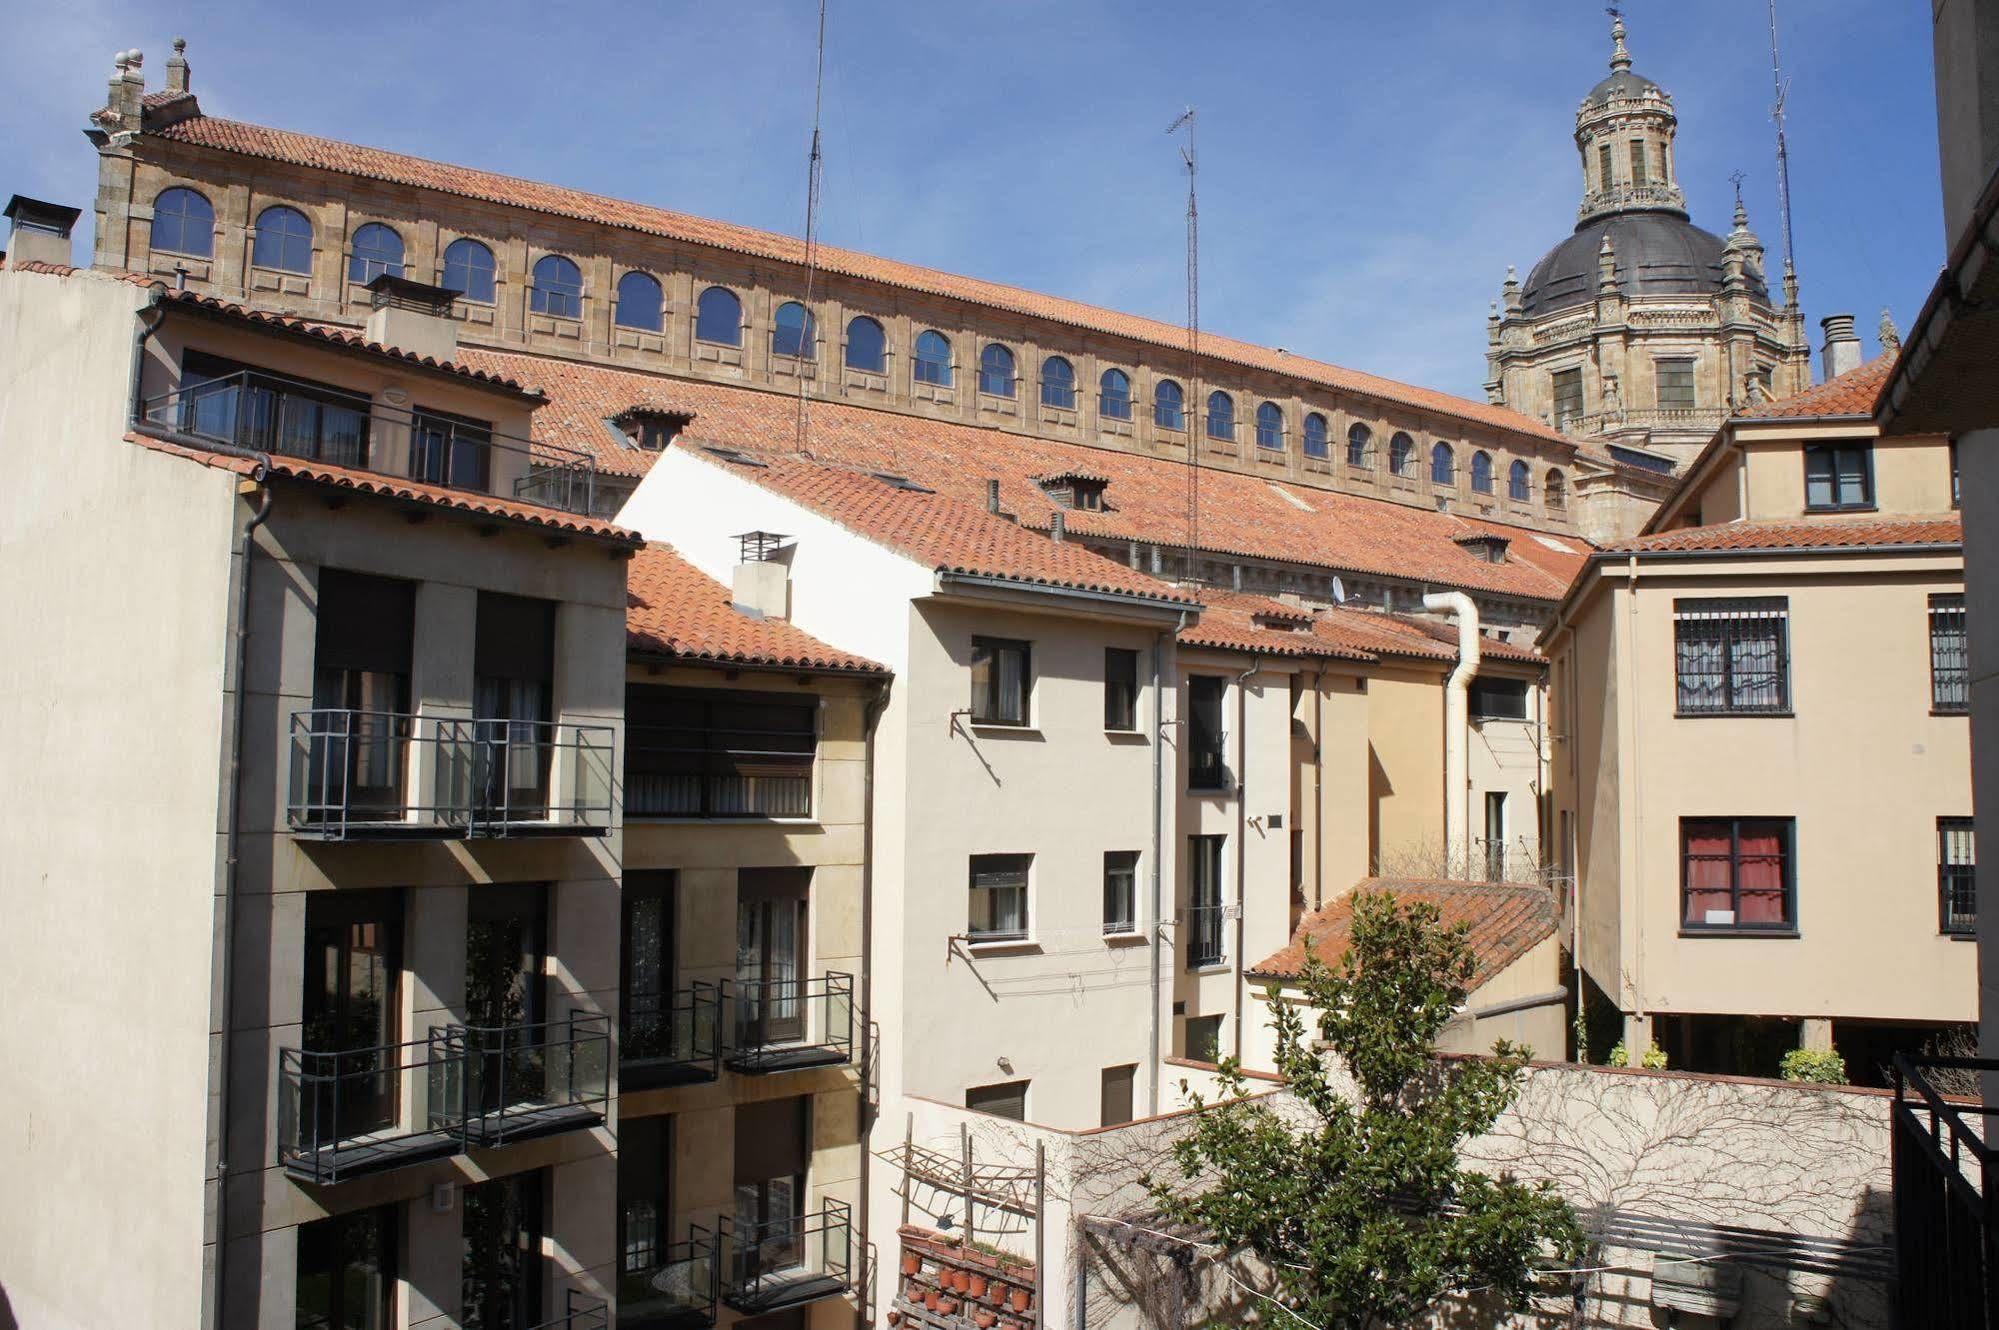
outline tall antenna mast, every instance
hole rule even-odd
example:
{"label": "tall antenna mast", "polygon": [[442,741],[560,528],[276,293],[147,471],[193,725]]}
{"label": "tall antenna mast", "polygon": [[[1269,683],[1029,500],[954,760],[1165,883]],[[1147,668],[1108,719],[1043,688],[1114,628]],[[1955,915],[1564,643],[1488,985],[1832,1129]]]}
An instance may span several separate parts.
{"label": "tall antenna mast", "polygon": [[1795,270],[1788,170],[1788,157],[1785,124],[1788,84],[1781,74],[1777,30],[1777,0],[1768,0],[1768,8],[1774,99],[1772,115],[1776,126],[1776,163],[1778,195],[1788,299],[1794,299]]}
{"label": "tall antenna mast", "polygon": [[1186,224],[1187,344],[1190,363],[1190,393],[1183,422],[1187,431],[1187,487],[1182,577],[1193,577],[1195,551],[1198,545],[1199,503],[1199,445],[1195,426],[1201,404],[1199,346],[1199,235],[1197,191],[1196,109],[1190,105],[1166,129],[1169,136],[1185,127],[1187,140],[1181,151],[1188,178]]}
{"label": "tall antenna mast", "polygon": [[[821,126],[827,0],[820,0],[818,21],[814,109],[809,154],[805,230],[805,277],[803,303],[806,314],[798,350],[801,360],[810,359],[816,367],[818,358],[817,319],[812,315],[817,253],[817,220],[823,177]],[[795,452],[809,456],[810,411],[806,376],[801,363],[798,377],[798,397],[795,430]]]}

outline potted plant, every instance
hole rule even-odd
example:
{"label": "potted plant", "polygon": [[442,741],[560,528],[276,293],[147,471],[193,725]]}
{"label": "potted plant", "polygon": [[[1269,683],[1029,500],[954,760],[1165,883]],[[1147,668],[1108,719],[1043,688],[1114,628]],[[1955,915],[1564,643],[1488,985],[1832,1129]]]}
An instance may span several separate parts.
{"label": "potted plant", "polygon": [[916,1275],[920,1268],[920,1259],[915,1252],[905,1252],[902,1258],[901,1269],[904,1276]]}
{"label": "potted plant", "polygon": [[968,1276],[969,1283],[966,1292],[973,1298],[982,1298],[986,1293],[988,1286],[988,1278],[983,1274],[973,1270]]}
{"label": "potted plant", "polygon": [[975,1312],[974,1317],[975,1324],[982,1330],[991,1330],[997,1319],[995,1313],[988,1309],[981,1308]]}
{"label": "potted plant", "polygon": [[1017,1313],[1025,1312],[1028,1308],[1031,1296],[1028,1289],[1020,1287],[1012,1287],[1009,1292],[1010,1306]]}

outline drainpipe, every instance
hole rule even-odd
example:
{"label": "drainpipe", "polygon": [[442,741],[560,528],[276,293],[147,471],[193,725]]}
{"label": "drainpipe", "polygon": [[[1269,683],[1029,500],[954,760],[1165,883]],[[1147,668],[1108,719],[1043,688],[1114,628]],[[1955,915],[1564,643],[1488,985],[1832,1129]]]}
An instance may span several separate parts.
{"label": "drainpipe", "polygon": [[[1241,1058],[1245,997],[1243,952],[1246,944],[1246,874],[1247,826],[1246,799],[1247,789],[1246,682],[1260,671],[1260,656],[1252,658],[1252,666],[1236,677],[1238,754],[1235,800],[1237,805],[1237,851],[1235,855],[1235,898],[1236,912],[1235,943],[1233,949],[1233,1053]],[[1285,910],[1288,914],[1288,886]]]}
{"label": "drainpipe", "polygon": [[159,303],[162,292],[156,288],[147,288],[145,302],[138,310],[138,327],[133,340],[129,392],[128,425],[138,425],[143,419],[142,381],[145,348],[164,320],[164,313]]}
{"label": "drainpipe", "polygon": [[[864,708],[864,794],[861,932],[862,1081],[859,1114],[861,1157],[857,1206],[860,1218],[859,1240],[864,1278],[871,1280],[875,1272],[868,1266],[870,1226],[870,1182],[872,1170],[871,1132],[876,1116],[869,1106],[870,1087],[877,1069],[873,1060],[872,1021],[872,966],[874,785],[877,724],[888,703],[892,679],[879,682]],[[870,1290],[864,1288],[857,1298],[856,1330],[866,1330],[865,1313]]]}
{"label": "drainpipe", "polygon": [[[1168,633],[1162,630],[1155,637],[1152,654],[1153,715],[1151,719],[1152,775],[1152,845],[1150,883],[1149,945],[1151,953],[1150,980],[1150,1057],[1148,1081],[1148,1116],[1159,1115],[1162,1048],[1161,1010],[1163,993],[1162,910],[1163,801],[1164,797],[1163,744],[1165,721],[1163,710],[1164,655]],[[1173,639],[1187,626],[1188,614],[1182,610],[1172,634]]]}
{"label": "drainpipe", "polygon": [[1313,800],[1314,820],[1313,853],[1313,910],[1323,907],[1323,883],[1324,841],[1327,835],[1323,791],[1323,753],[1324,735],[1322,671],[1313,671],[1312,678],[1314,715],[1313,732]]}
{"label": "drainpipe", "polygon": [[1459,636],[1458,660],[1447,680],[1445,734],[1446,836],[1446,876],[1461,862],[1464,873],[1470,874],[1468,788],[1468,689],[1481,661],[1479,613],[1473,600],[1464,592],[1427,593],[1421,602],[1426,610],[1448,612],[1456,618]]}
{"label": "drainpipe", "polygon": [[[252,561],[255,533],[269,518],[273,501],[265,459],[260,461],[252,475],[259,488],[258,506],[240,529],[237,556],[239,594],[234,637],[233,690],[233,724],[229,769],[230,793],[223,889],[218,986],[221,1034],[217,1058],[219,1092],[216,1179],[216,1248],[213,1266],[212,1305],[216,1330],[225,1326],[224,1305],[228,1243],[229,1151],[231,1116],[231,1052],[233,1029],[233,942],[240,855],[240,824],[242,812],[242,779]],[[150,328],[135,339],[135,389],[137,357]]]}

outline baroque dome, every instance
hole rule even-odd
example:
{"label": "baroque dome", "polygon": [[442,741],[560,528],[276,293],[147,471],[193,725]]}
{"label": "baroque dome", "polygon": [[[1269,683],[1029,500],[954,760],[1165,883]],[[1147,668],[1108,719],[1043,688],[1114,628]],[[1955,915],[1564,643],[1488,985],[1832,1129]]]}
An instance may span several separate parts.
{"label": "baroque dome", "polygon": [[[1675,211],[1626,211],[1588,220],[1535,264],[1521,289],[1521,312],[1530,319],[1571,307],[1588,306],[1596,299],[1599,253],[1606,234],[1613,248],[1615,283],[1626,298],[1719,295],[1724,285],[1723,239],[1697,226]],[[1769,294],[1760,273],[1749,270],[1751,296],[1767,304]]]}

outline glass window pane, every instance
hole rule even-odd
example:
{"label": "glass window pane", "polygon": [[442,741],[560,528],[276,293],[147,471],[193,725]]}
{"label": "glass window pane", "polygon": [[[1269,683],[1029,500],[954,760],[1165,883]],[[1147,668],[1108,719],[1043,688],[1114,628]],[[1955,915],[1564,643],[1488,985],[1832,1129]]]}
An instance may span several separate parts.
{"label": "glass window pane", "polygon": [[872,318],[860,316],[851,320],[847,327],[847,344],[845,362],[848,367],[866,372],[881,373],[886,370],[886,341],[883,326]]}
{"label": "glass window pane", "polygon": [[812,316],[801,302],[789,301],[781,305],[773,318],[773,355],[796,359],[816,358],[816,329]]}
{"label": "glass window pane", "polygon": [[700,341],[727,346],[740,346],[742,333],[742,313],[740,300],[732,291],[721,287],[710,287],[703,291],[697,303],[695,338]]}
{"label": "glass window pane", "polygon": [[495,266],[492,252],[483,244],[474,240],[462,238],[451,243],[445,250],[440,285],[459,294],[467,300],[487,304],[493,303],[495,296]]}
{"label": "glass window pane", "polygon": [[663,294],[659,282],[647,273],[629,271],[619,280],[614,315],[615,322],[620,326],[644,331],[659,332],[663,326]]}

